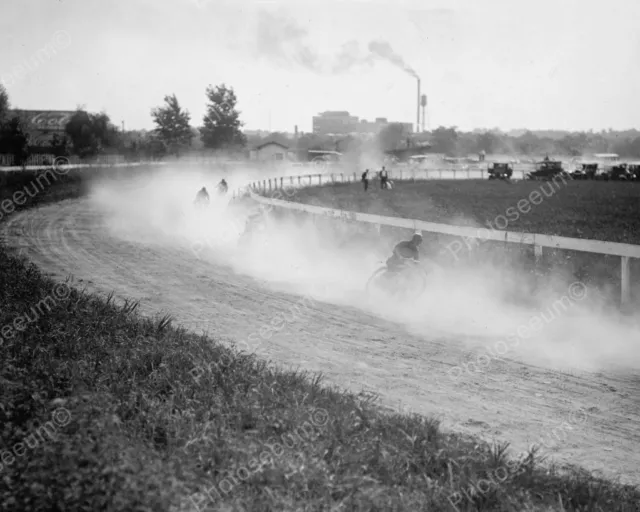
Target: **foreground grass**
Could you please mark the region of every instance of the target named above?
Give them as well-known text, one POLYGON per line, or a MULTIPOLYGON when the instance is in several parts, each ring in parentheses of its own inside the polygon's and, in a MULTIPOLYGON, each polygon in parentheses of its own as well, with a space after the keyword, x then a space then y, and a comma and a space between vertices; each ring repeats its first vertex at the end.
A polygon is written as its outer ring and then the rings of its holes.
POLYGON ((159 169, 151 164, 129 168, 125 167, 115 168, 108 167, 98 168, 77 168, 65 171, 56 171, 52 168, 46 170, 0 171, 0 222, 6 221, 10 216, 22 210, 66 199, 78 198, 86 195, 93 184, 101 182, 110 182, 144 176, 153 176, 159 169))
POLYGON ((382 191, 373 185, 365 194, 361 184, 337 184, 303 189, 296 193, 296 201, 354 211, 424 220, 439 223, 493 226, 510 231, 535 233, 636 244, 640 244, 640 183, 587 181, 549 182, 520 181, 509 183, 484 180, 456 180, 432 181, 396 182, 395 189, 382 191), (507 216, 508 208, 513 208, 506 228, 503 220, 497 221, 499 216, 507 216), (524 202, 517 208, 520 200, 529 200, 528 208, 524 202), (533 203, 529 199, 536 191, 541 197, 533 196, 533 203))
POLYGON ((0 510, 31 511, 81 511, 260 510, 579 510, 636 511, 640 494, 633 489, 594 478, 576 469, 563 474, 540 467, 535 452, 520 460, 508 459, 504 446, 491 446, 440 431, 438 422, 420 417, 382 414, 371 402, 321 385, 319 377, 275 369, 249 355, 238 353, 209 339, 172 328, 168 318, 152 320, 137 317, 135 303, 121 307, 51 281, 0 248, 1 426, 0 510))

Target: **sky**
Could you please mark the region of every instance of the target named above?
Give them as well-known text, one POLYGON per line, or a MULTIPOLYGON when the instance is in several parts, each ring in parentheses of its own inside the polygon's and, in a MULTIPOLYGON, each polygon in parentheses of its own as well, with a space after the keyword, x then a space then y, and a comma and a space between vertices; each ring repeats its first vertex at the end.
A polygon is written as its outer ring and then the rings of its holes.
POLYGON ((311 131, 312 116, 326 110, 345 110, 365 120, 386 116, 390 121, 416 122, 418 75, 421 81, 421 92, 427 95, 426 127, 454 126, 466 131, 474 128, 588 130, 640 128, 640 2, 636 0, 315 0, 304 1, 192 0, 0 0, 0 77, 15 109, 73 110, 80 105, 92 112, 105 111, 118 126, 123 120, 127 129, 153 129, 151 109, 162 104, 165 95, 176 94, 181 106, 190 112, 193 125, 200 126, 206 108, 206 86, 224 84, 234 88, 245 129, 279 131, 311 131))

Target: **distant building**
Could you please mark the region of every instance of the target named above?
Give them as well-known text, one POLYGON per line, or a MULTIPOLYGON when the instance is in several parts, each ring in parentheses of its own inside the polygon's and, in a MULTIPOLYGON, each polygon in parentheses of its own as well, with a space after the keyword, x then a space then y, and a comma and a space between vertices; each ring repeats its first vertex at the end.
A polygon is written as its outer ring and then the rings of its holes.
POLYGON ((255 147, 250 153, 250 159, 264 162, 271 161, 282 161, 289 160, 288 156, 289 150, 288 146, 276 141, 267 141, 255 147))
POLYGON ((390 122, 385 118, 376 118, 375 121, 371 122, 364 120, 360 120, 358 127, 358 133, 378 134, 381 130, 389 125, 402 125, 404 133, 409 134, 413 133, 413 123, 390 122))
POLYGON ((382 128, 388 124, 387 118, 376 118, 374 122, 370 122, 364 119, 359 121, 358 128, 358 133, 376 134, 380 132, 382 128))
POLYGON ((348 111, 326 111, 316 116, 314 116, 312 121, 313 133, 318 135, 339 134, 346 134, 356 132, 358 124, 358 118, 350 115, 348 111))
POLYGON ((382 129, 390 124, 399 124, 403 126, 405 133, 413 133, 413 123, 396 123, 390 122, 385 118, 376 118, 375 121, 359 120, 357 116, 352 116, 346 111, 327 111, 313 117, 313 134, 322 135, 336 134, 340 135, 355 134, 364 134, 375 135, 379 133, 382 129))
POLYGON ((61 137, 65 134, 66 123, 67 124, 76 111, 38 110, 20 110, 16 109, 8 111, 8 118, 19 118, 22 129, 30 136, 29 145, 32 147, 44 147, 49 146, 54 133, 61 137))
POLYGON ((409 123, 399 122, 401 123, 396 123, 402 125, 405 133, 409 133, 410 134, 414 132, 414 125, 413 123, 409 123))

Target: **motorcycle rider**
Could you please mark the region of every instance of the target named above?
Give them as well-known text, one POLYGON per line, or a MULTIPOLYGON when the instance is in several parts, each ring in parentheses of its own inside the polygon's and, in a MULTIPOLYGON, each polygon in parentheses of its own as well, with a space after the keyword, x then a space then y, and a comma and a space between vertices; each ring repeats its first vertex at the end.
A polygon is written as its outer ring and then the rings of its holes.
POLYGON ((369 169, 367 169, 362 173, 361 177, 361 180, 363 184, 365 193, 367 191, 369 183, 369 169))
POLYGON ((386 262, 388 270, 393 273, 398 272, 404 268, 409 261, 418 262, 420 258, 418 247, 422 244, 423 239, 420 232, 416 231, 410 240, 400 242, 394 247, 392 256, 386 262))
POLYGON ((224 177, 218 185, 218 190, 219 194, 223 195, 227 193, 228 189, 228 185, 224 177))
POLYGON ((194 202, 196 205, 205 205, 209 204, 210 197, 206 189, 207 188, 203 186, 198 192, 196 196, 196 198, 194 202))

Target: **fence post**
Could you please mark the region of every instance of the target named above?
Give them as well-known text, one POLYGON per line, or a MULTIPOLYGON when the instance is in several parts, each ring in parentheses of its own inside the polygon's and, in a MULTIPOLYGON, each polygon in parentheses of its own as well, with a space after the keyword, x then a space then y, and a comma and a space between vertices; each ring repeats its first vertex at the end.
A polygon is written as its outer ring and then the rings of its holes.
POLYGON ((289 183, 292 188, 293 184, 293 176, 288 177, 290 178, 289 183))
POLYGON ((629 303, 630 299, 630 258, 625 256, 621 257, 621 306, 624 307, 629 303))
POLYGON ((346 181, 344 179, 344 173, 339 174, 341 175, 341 182, 342 182, 346 181))
POLYGON ((301 180, 302 176, 300 174, 298 177, 298 185, 301 186, 301 180))
POLYGON ((281 177, 280 180, 280 189, 283 189, 283 177, 281 177))
POLYGON ((455 181, 456 177, 456 170, 454 167, 453 172, 453 178, 455 181))
POLYGON ((543 247, 538 245, 534 245, 534 251, 535 259, 536 263, 540 262, 541 258, 542 260, 543 251, 543 247))
POLYGON ((309 184, 311 187, 312 183, 312 175, 307 176, 309 177, 309 184))
POLYGON ((484 179, 484 169, 481 169, 481 179, 484 179))
POLYGON ((320 174, 318 174, 319 181, 319 185, 323 184, 322 183, 322 175, 320 174))

